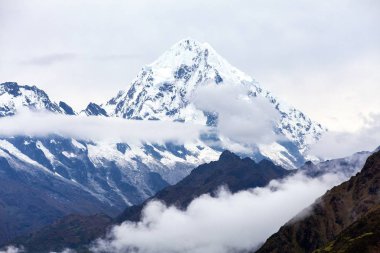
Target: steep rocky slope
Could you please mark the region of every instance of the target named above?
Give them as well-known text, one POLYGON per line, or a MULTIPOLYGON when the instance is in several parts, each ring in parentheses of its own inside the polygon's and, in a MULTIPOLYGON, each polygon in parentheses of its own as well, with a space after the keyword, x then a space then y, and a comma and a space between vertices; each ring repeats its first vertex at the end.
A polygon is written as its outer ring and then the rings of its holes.
POLYGON ((315 253, 376 253, 380 252, 380 205, 375 206, 377 207, 371 209, 371 211, 345 229, 337 236, 335 240, 331 241, 321 248, 312 252, 315 253))
MULTIPOLYGON (((380 202, 380 152, 378 151, 368 158, 362 170, 356 175, 349 180, 340 185, 333 188, 315 202, 313 206, 307 209, 307 216, 303 213, 293 219, 286 224, 275 234, 274 233, 256 253, 281 252, 290 252, 294 253, 299 252, 312 252, 317 249, 323 247, 331 241, 339 240, 339 236, 343 231, 351 226, 357 226, 356 221, 361 225, 360 220, 365 218, 373 209, 378 209, 380 202)), ((376 238, 377 244, 380 238, 376 238)), ((375 232, 371 230, 367 233, 375 232)))

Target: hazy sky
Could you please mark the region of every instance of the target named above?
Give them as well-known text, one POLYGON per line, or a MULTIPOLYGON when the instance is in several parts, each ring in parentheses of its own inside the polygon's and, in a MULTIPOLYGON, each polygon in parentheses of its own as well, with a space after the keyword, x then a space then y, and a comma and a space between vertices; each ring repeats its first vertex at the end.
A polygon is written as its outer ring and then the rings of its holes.
POLYGON ((151 62, 178 40, 188 37, 209 43, 231 63, 259 81, 263 87, 307 114, 313 119, 334 130, 355 129, 361 125, 369 114, 380 112, 380 0, 330 0, 326 1, 266 0, 229 1, 211 0, 206 1, 152 0, 127 1, 67 0, 0 0, 0 81, 16 81, 22 84, 36 85, 46 91, 55 100, 64 100, 80 110, 90 101, 101 103, 106 101, 120 90, 126 88, 142 66, 151 62))

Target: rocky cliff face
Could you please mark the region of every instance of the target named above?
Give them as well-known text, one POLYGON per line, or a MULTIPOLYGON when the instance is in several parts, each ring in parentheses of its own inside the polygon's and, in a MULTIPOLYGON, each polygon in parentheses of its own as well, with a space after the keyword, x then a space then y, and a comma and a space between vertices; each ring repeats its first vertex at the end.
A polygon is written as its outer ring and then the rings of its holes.
POLYGON ((373 208, 365 215, 342 231, 336 238, 323 246, 319 249, 314 251, 313 253, 355 253, 359 252, 364 253, 376 253, 380 252, 380 206, 378 206, 373 208))

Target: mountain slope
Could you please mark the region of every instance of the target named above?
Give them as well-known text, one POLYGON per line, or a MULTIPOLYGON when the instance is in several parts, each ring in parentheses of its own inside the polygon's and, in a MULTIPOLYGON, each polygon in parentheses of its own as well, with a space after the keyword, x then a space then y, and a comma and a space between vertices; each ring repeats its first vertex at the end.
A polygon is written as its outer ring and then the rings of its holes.
MULTIPOLYGON (((128 220, 138 220, 142 209, 147 202, 153 199, 157 199, 163 201, 169 205, 176 205, 182 208, 186 207, 193 199, 203 194, 208 193, 212 194, 222 186, 227 186, 233 192, 266 185, 270 180, 284 177, 290 174, 291 172, 273 164, 272 162, 264 160, 258 164, 248 158, 242 159, 228 151, 224 151, 218 161, 202 165, 194 169, 191 174, 186 177, 175 185, 167 187, 160 191, 153 197, 149 199, 140 205, 127 208, 118 218, 113 221, 113 225, 128 220)), ((88 223, 89 218, 81 216, 70 216, 64 218, 57 222, 27 236, 19 238, 15 243, 18 245, 23 245, 31 252, 48 252, 51 250, 61 250, 69 245, 74 248, 83 250, 85 244, 105 234, 105 224, 97 221, 96 217, 92 217, 94 222, 103 226, 100 228, 88 223), (44 243, 45 238, 52 238, 54 243, 44 243), (66 224, 78 224, 74 229, 66 224), (55 236, 59 233, 60 237, 55 236)))
POLYGON ((359 173, 340 185, 333 188, 315 202, 308 212, 306 217, 296 217, 283 226, 277 233, 271 236, 256 253, 282 252, 290 252, 294 253, 299 252, 310 252, 324 246, 331 241, 336 239, 339 234, 355 222, 359 220, 369 213, 371 209, 380 207, 380 152, 376 152, 368 158, 363 168, 359 173))
POLYGON ((52 173, 48 174, 38 169, 28 167, 27 171, 14 169, 5 158, 0 157, 0 183, 1 187, 0 194, 0 243, 3 243, 15 237, 32 231, 48 224, 55 220, 71 213, 86 214, 90 214, 98 212, 108 213, 110 215, 114 215, 117 213, 76 184, 63 178, 57 177, 52 173))

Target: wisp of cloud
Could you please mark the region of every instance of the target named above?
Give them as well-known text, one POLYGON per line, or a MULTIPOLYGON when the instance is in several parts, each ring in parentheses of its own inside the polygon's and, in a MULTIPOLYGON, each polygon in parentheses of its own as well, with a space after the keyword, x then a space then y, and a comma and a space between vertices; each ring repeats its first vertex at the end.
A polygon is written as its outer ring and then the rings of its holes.
POLYGON ((171 141, 180 143, 197 139, 201 133, 207 131, 206 127, 189 123, 171 122, 164 121, 130 120, 114 117, 110 118, 102 117, 72 116, 43 112, 37 112, 23 111, 14 116, 0 118, 0 136, 5 137, 21 135, 25 135, 37 137, 41 137, 53 134, 57 134, 66 137, 70 137, 81 140, 102 141, 108 140, 113 141, 140 142, 144 141, 153 142, 158 142, 171 141))

